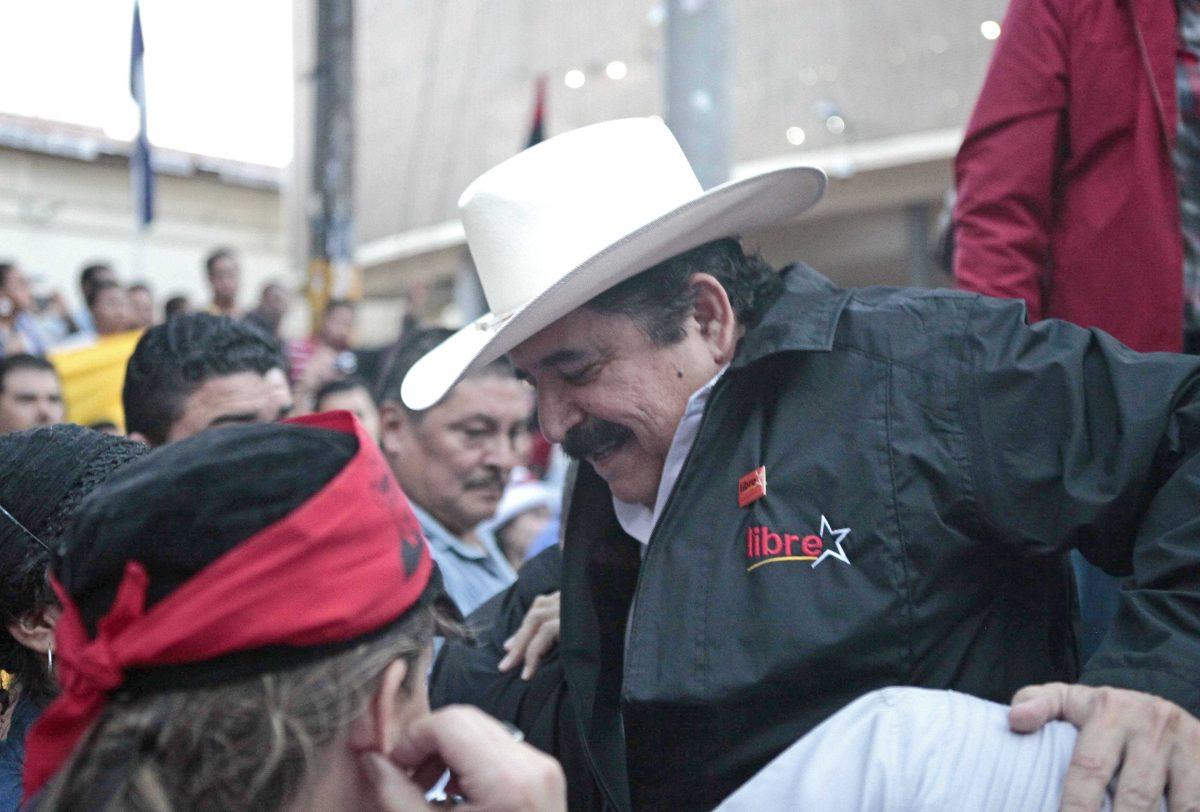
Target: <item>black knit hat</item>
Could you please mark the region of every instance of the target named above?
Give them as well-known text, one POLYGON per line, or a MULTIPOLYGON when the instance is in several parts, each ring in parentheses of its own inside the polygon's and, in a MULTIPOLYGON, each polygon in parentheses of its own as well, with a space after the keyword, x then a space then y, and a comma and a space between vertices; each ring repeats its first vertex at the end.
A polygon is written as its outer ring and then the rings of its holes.
POLYGON ((236 545, 283 518, 327 484, 342 469, 358 449, 353 435, 294 425, 264 424, 211 430, 161 448, 147 458, 127 467, 84 502, 54 568, 56 577, 73 598, 90 633, 111 605, 128 561, 139 561, 148 572, 147 609, 236 545))
MULTIPOLYGON (((45 541, 61 536, 66 524, 82 498, 124 463, 150 452, 146 445, 70 424, 65 424, 0 435, 0 503, 30 531, 45 541)), ((0 567, 5 567, 22 556, 22 548, 30 542, 24 531, 0 515, 0 567)))
MULTIPOLYGON (((53 547, 62 535, 84 497, 125 464, 150 452, 143 444, 77 426, 65 424, 0 435, 0 503, 21 525, 0 513, 0 613, 6 622, 55 602, 44 577, 50 554, 30 534, 53 547)), ((33 661, 37 658, 4 631, 0 635, 0 668, 16 673, 20 683, 37 694, 51 690, 33 661)))

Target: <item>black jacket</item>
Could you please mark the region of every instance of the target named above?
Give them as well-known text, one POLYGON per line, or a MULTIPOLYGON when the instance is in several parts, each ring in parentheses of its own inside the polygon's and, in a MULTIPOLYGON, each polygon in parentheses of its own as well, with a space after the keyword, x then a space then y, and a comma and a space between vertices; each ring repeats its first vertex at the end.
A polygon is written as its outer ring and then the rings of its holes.
POLYGON ((430 704, 435 708, 454 703, 472 704, 520 729, 528 743, 559 758, 567 778, 569 809, 576 810, 598 808, 602 803, 579 738, 577 723, 566 695, 566 686, 557 647, 544 656, 531 680, 522 680, 520 667, 501 673, 496 666, 506 653, 502 643, 516 631, 536 598, 560 589, 561 553, 556 544, 525 563, 512 586, 485 602, 467 618, 467 625, 477 634, 475 642, 447 641, 441 648, 430 678, 430 704))
POLYGON ((1200 359, 1166 354, 1138 355, 1105 334, 1054 321, 1026 326, 1022 304, 944 291, 838 289, 802 265, 783 272, 787 290, 740 343, 736 358, 711 395, 696 441, 644 555, 616 522, 607 485, 583 464, 567 524, 563 570, 561 662, 588 759, 609 803, 620 808, 711 808, 798 737, 866 691, 893 684, 951 688, 1002 702, 1024 685, 1058 679, 1128 687, 1162 695, 1198 715, 1200 707, 1200 359), (1065 553, 1075 547, 1112 574, 1131 574, 1114 630, 1082 670, 1075 647, 1073 585, 1065 553), (739 508, 739 480, 765 465, 766 495, 739 508))

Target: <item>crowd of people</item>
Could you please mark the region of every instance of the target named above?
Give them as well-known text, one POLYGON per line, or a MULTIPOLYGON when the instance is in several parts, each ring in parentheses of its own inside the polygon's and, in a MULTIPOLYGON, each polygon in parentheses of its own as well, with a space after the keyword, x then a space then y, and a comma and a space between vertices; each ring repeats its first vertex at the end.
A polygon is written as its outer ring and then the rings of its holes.
POLYGON ((220 248, 203 263, 212 303, 197 312, 175 297, 157 320, 151 291, 94 262, 79 274, 86 309, 72 314, 59 296, 35 303, 19 265, 0 264, 0 761, 0 810, 407 809, 460 805, 470 809, 1196 810, 1200 795, 1200 357, 1180 353, 1193 326, 1200 93, 1200 3, 1179 0, 1174 27, 1090 0, 1015 0, 959 160, 954 263, 961 290, 841 289, 803 263, 773 267, 740 238, 798 217, 823 197, 826 176, 801 165, 702 189, 671 131, 655 118, 587 125, 536 145, 484 173, 461 195, 461 219, 490 312, 457 330, 413 324, 368 363, 355 342, 355 304, 330 300, 309 337, 283 339, 287 289, 268 284, 253 310, 240 309, 238 255, 220 248), (89 399, 109 384, 77 381, 81 350, 121 345, 115 418, 94 421, 89 399), (1104 280, 1116 268, 1154 279, 1128 301, 1104 280), (1166 83, 1166 41, 1176 43, 1177 98, 1166 83), (1119 82, 1145 69, 1145 99, 1119 82))

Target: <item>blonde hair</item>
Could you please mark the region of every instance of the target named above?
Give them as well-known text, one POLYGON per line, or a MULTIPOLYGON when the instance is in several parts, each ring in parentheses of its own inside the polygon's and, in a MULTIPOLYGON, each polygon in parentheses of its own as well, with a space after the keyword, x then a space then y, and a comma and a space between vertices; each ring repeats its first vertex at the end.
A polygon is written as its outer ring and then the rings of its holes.
POLYGON ((38 810, 136 810, 140 812, 174 812, 178 810, 280 810, 296 796, 323 751, 365 711, 386 666, 399 658, 410 664, 404 687, 410 690, 420 656, 435 632, 456 635, 454 624, 432 605, 411 610, 410 615, 381 637, 313 663, 210 688, 157 692, 131 698, 113 697, 102 715, 39 800, 38 810))

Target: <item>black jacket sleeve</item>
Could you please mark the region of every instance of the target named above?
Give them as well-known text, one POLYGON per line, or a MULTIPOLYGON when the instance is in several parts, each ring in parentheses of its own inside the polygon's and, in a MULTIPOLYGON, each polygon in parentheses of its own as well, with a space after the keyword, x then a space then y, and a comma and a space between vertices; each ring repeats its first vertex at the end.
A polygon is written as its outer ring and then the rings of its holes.
POLYGON ((544 657, 533 677, 527 681, 520 678, 521 667, 501 673, 496 666, 506 653, 502 643, 517 630, 535 598, 559 590, 561 579, 561 552, 556 544, 529 560, 518 573, 518 580, 508 589, 485 602, 467 618, 468 625, 478 633, 474 645, 456 641, 447 642, 441 648, 430 679, 430 703, 435 708, 454 703, 471 704, 520 729, 529 743, 559 759, 567 778, 569 809, 598 809, 602 802, 578 737, 578 726, 567 693, 567 686, 557 648, 544 657))
POLYGON ((1081 683, 1131 688, 1163 696, 1200 716, 1200 358, 1166 353, 1139 354, 1104 333, 1053 320, 1027 326, 1021 303, 979 297, 963 336, 963 365, 958 402, 962 404, 969 477, 986 531, 1018 556, 1056 555, 1074 547, 1112 575, 1127 576, 1115 624, 1082 673, 1081 683))

